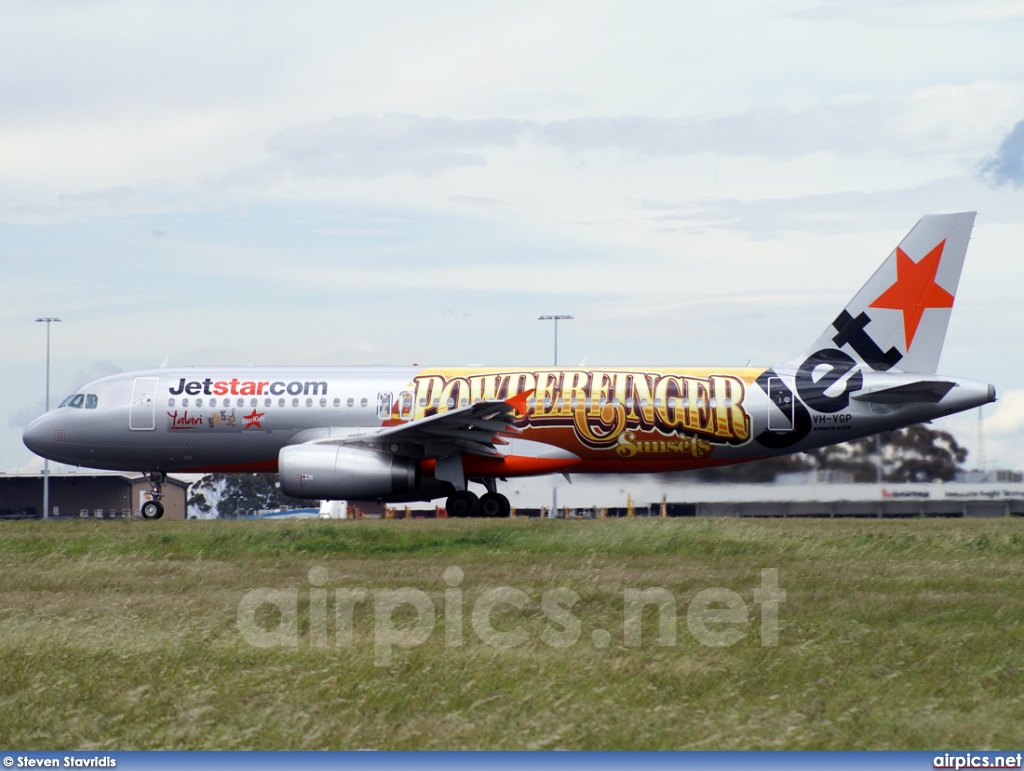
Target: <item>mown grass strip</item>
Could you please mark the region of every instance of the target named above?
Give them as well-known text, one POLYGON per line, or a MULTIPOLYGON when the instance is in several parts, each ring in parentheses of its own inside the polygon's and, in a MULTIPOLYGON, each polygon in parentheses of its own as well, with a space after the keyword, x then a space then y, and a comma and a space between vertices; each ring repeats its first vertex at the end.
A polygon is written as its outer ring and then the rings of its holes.
MULTIPOLYGON (((3 523, 0 533, 0 744, 29 748, 876 748, 1015 746, 1024 741, 1024 536, 1024 520, 873 521, 731 520, 564 522, 555 521, 143 522, 3 523), (407 587, 425 593, 436 611, 436 624, 423 645, 395 650, 385 667, 375 660, 374 594, 407 587), (238 630, 241 598, 259 586, 291 592, 298 598, 295 647, 255 648, 238 630), (690 631, 687 609, 700 591, 717 587, 737 593, 749 611, 746 623, 718 624, 743 633, 728 647, 706 647, 690 631), (623 592, 653 587, 668 591, 676 605, 675 642, 664 646, 656 609, 644 610, 640 646, 625 643, 623 592), (528 602, 496 607, 489 618, 498 631, 525 630, 527 641, 506 651, 483 642, 470 617, 475 603, 498 586, 519 590, 528 602), (787 600, 780 606, 779 646, 763 647, 756 593, 763 569, 776 569, 787 600), (564 649, 544 643, 544 631, 560 631, 541 603, 546 591, 575 591, 579 639, 564 649), (369 600, 354 611, 353 645, 341 645, 334 614, 336 590, 365 589, 369 600), (451 646, 446 639, 447 567, 461 569, 462 644, 451 646), (312 636, 313 588, 325 589, 331 621, 324 646, 312 636), (327 577, 321 588, 310 580, 315 567, 327 577)), ((416 621, 408 606, 394 615, 397 625, 416 621)))

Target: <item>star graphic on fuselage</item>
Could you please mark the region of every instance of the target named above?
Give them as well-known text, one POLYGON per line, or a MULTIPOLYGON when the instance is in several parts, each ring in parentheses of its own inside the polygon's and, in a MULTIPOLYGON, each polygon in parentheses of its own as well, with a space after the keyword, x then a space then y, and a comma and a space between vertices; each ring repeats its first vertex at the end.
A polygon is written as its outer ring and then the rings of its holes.
POLYGON ((925 310, 929 308, 952 308, 954 296, 937 284, 935 278, 940 262, 945 243, 944 239, 916 264, 901 248, 897 247, 896 254, 897 279, 890 287, 871 303, 869 307, 899 310, 903 312, 906 347, 909 350, 925 310))
POLYGON ((246 421, 245 430, 248 430, 250 427, 261 428, 260 420, 266 413, 258 413, 254 407, 253 412, 242 417, 246 421))

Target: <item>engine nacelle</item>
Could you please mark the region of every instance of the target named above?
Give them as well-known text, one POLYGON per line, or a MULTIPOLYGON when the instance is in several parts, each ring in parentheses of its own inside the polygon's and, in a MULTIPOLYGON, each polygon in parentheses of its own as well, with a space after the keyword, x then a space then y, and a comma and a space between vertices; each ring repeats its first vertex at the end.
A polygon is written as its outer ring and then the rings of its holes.
POLYGON ((416 490, 419 482, 419 463, 413 459, 395 456, 370 450, 329 444, 299 444, 285 447, 280 451, 278 465, 280 486, 284 493, 293 497, 312 499, 345 500, 375 499, 416 490))

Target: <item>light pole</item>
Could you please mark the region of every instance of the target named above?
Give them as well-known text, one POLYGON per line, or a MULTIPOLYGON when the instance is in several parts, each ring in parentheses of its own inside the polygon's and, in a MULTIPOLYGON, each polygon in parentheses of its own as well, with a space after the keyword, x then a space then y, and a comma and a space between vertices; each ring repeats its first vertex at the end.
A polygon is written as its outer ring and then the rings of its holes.
POLYGON ((570 315, 543 315, 537 318, 540 320, 553 320, 554 324, 554 365, 557 366, 558 352, 558 347, 557 342, 558 338, 557 334, 558 320, 572 320, 574 317, 570 315))
MULTIPOLYGON (((537 320, 552 320, 554 324, 554 364, 557 368, 558 357, 557 330, 559 320, 571 320, 575 317, 571 315, 541 315, 537 320)), ((557 508, 557 486, 553 486, 552 491, 552 508, 548 518, 554 518, 557 508)))
MULTIPOLYGON (((45 411, 48 412, 50 407, 49 403, 50 391, 50 325, 54 322, 60 322, 61 319, 54 317, 40 317, 34 321, 46 324, 46 378, 45 411)), ((44 520, 49 518, 49 463, 48 458, 44 458, 43 487, 43 516, 44 520)))

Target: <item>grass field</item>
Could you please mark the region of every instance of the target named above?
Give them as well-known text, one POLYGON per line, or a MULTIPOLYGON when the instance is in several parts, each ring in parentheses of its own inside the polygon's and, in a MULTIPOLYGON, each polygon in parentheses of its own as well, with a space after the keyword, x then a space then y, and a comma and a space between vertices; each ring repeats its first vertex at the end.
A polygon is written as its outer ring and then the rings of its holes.
POLYGON ((576 749, 1005 748, 1024 745, 1024 519, 865 521, 636 520, 608 521, 10 522, 0 528, 0 747, 27 749, 571 748, 576 749), (743 636, 729 647, 707 646, 691 632, 689 606, 697 592, 721 587, 749 610, 748 623, 703 617, 706 629, 743 636), (641 644, 627 644, 625 593, 654 587, 676 601, 675 644, 665 637, 657 606, 643 610, 641 644), (764 645, 756 591, 763 571, 775 569, 786 598, 778 607, 778 645, 764 645), (388 630, 416 647, 384 646, 375 604, 399 590, 427 600, 435 610, 432 632, 423 606, 402 605, 384 619, 388 630), (524 637, 520 645, 502 648, 475 629, 472 610, 502 587, 524 605, 496 604, 488 618, 497 633, 524 637), (240 617, 240 604, 262 586, 296 599, 295 636, 286 607, 262 603, 240 617), (352 645, 335 619, 340 590, 365 589, 367 599, 352 610, 352 645), (242 616, 265 642, 275 630, 292 646, 257 647, 239 630, 242 616), (562 589, 580 596, 570 612, 563 595, 562 615, 541 603, 562 589))

